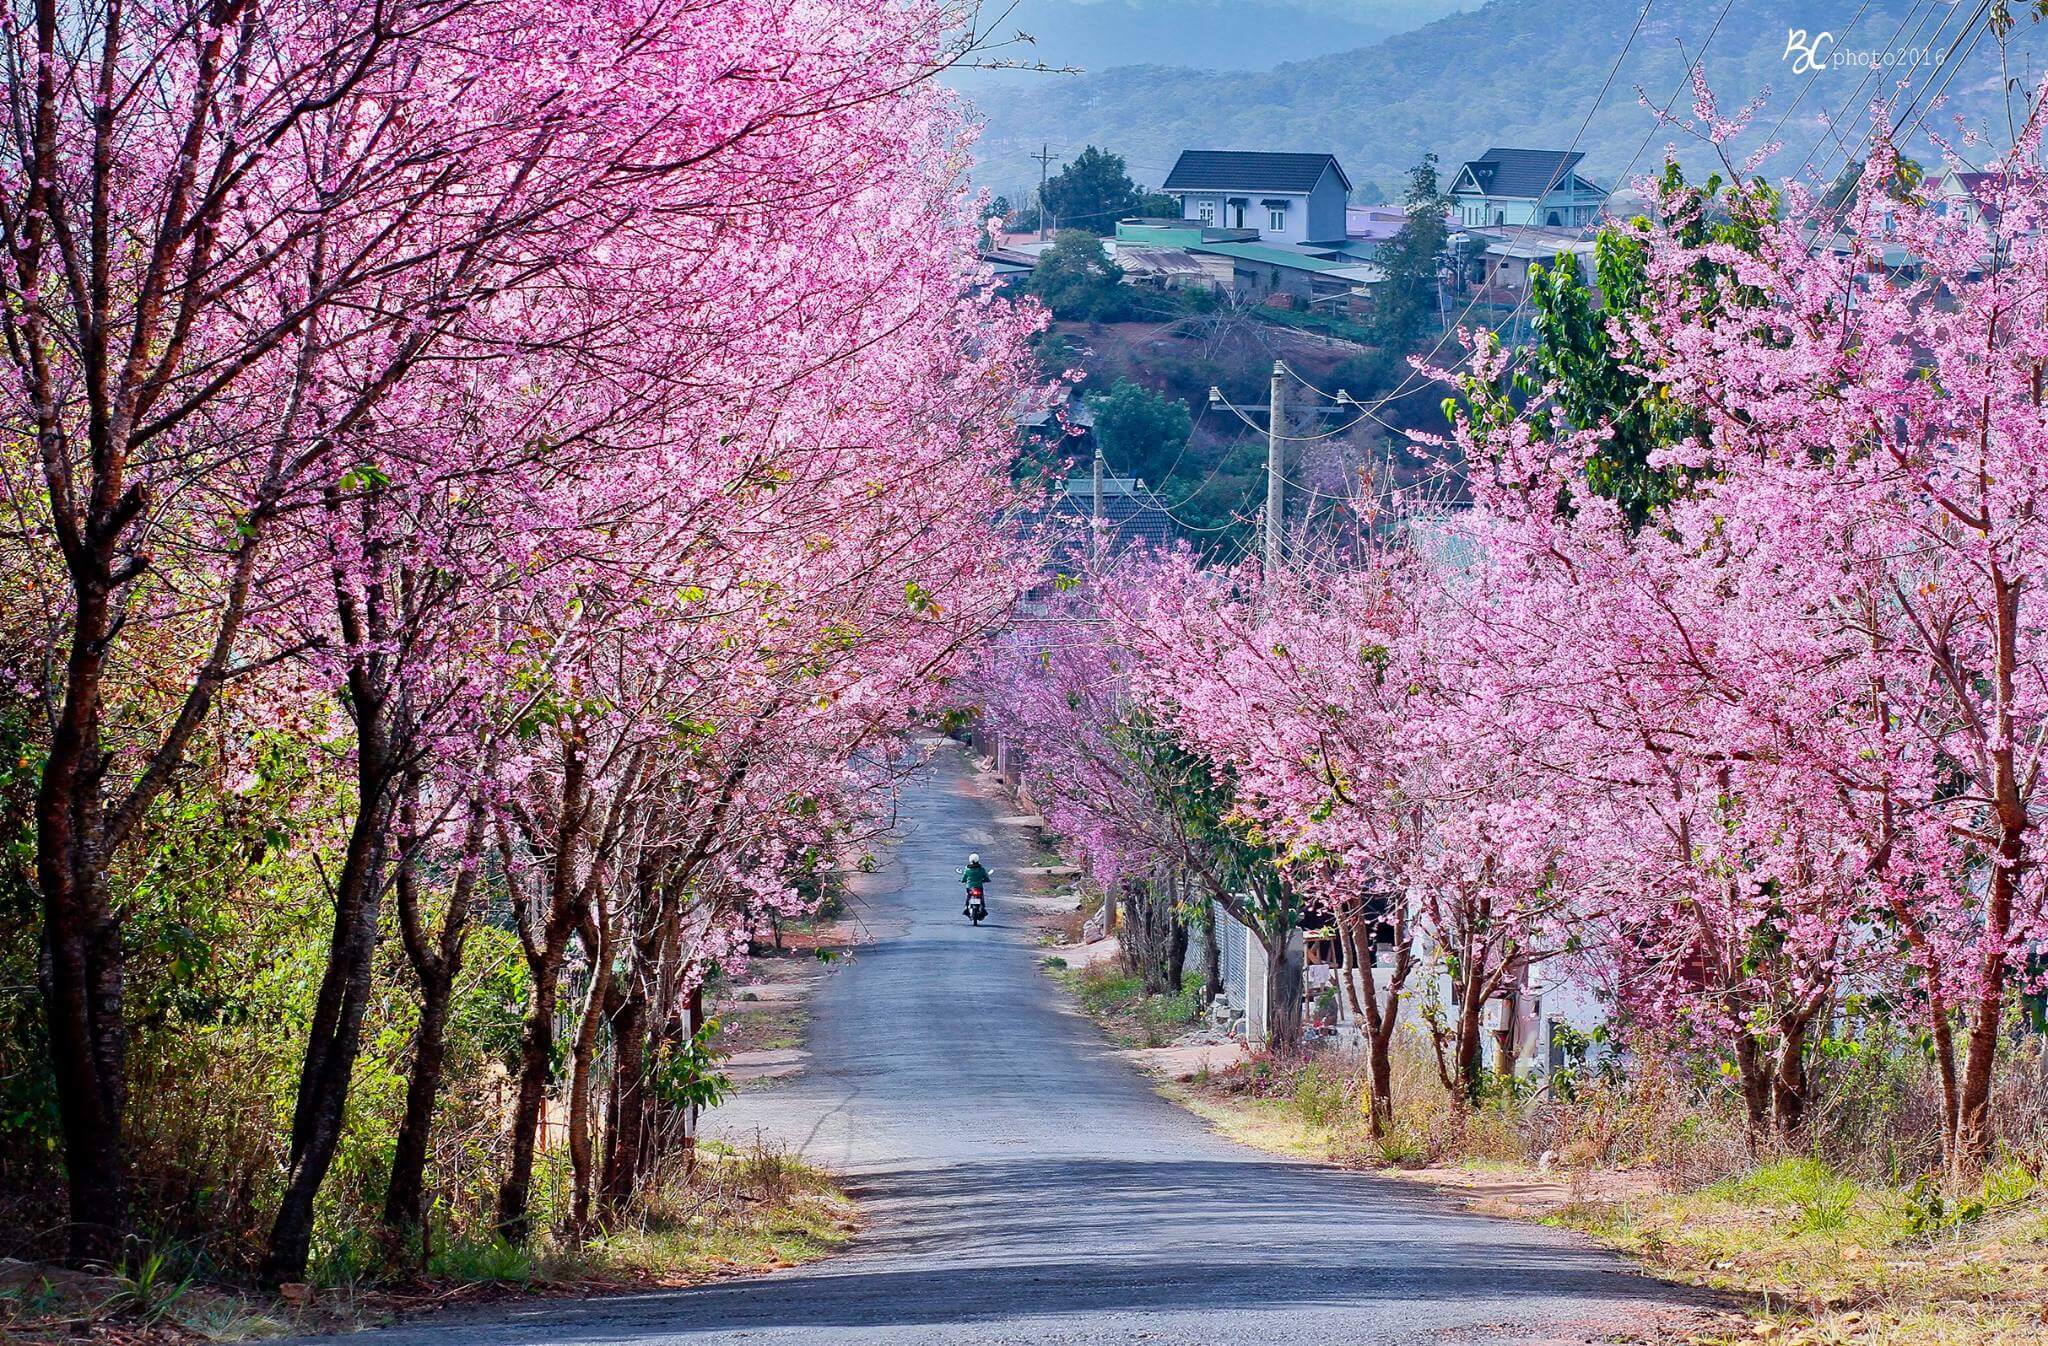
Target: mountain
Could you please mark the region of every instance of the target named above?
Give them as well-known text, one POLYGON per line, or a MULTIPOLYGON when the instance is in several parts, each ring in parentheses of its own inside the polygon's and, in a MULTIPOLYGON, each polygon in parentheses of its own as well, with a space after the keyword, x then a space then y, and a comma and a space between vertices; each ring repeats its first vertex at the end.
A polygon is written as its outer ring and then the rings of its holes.
POLYGON ((1126 65, 1083 76, 1051 76, 970 94, 985 122, 977 178, 998 190, 1037 181, 1037 168, 1026 156, 1043 142, 1069 157, 1090 142, 1125 154, 1135 179, 1156 185, 1183 147, 1335 152, 1353 180, 1398 196, 1408 168, 1432 149, 1450 166, 1495 144, 1582 148, 1588 172, 1608 181, 1654 168, 1667 144, 1677 143, 1690 167, 1708 159, 1677 127, 1658 127, 1642 97, 1687 116, 1693 99, 1683 85, 1688 53, 1707 52, 1701 66, 1729 112, 1765 87, 1774 91, 1738 152, 1752 148, 1789 109, 1769 171, 1787 175, 1811 154, 1828 175, 1847 157, 1822 120, 1829 113, 1850 149, 1861 144, 1869 102, 1901 78, 1909 82, 1906 97, 1925 89, 1913 118, 1944 88, 1948 105, 1925 120, 1953 138, 1957 113, 1999 145, 2006 142, 2005 71, 2023 79, 2048 67, 2048 29, 2023 19, 2007 38, 2003 70, 1998 40, 1984 35, 1979 4, 1959 0, 1726 0, 1654 0, 1630 43, 1644 0, 1496 0, 1361 47, 1257 70, 1199 70, 1167 64, 1126 65), (1803 70, 1789 37, 1796 30, 1817 63, 1803 70), (1628 51, 1603 98, 1600 91, 1626 42, 1628 51))
MULTIPOLYGON (((996 44, 991 59, 1035 63, 1090 72, 1128 63, 1135 52, 1158 64, 1224 70, 1263 70, 1283 62, 1362 47, 1482 2, 1478 0, 982 0, 978 26, 996 44)), ((958 72, 950 82, 961 88, 984 88, 1025 81, 1022 73, 973 69, 958 72)))

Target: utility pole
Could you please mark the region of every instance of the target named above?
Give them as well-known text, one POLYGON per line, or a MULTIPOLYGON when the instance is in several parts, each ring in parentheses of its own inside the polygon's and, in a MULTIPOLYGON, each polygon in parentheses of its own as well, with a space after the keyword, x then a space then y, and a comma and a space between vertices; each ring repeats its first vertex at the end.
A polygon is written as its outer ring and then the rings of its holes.
MULTIPOLYGON (((1286 394, 1287 381, 1294 377, 1281 360, 1274 361, 1268 401, 1266 433, 1268 438, 1267 491, 1263 528, 1263 568, 1269 588, 1282 568, 1284 550, 1286 463, 1284 446, 1290 437, 1287 426, 1289 411, 1286 394)), ((1302 405, 1299 415, 1309 417, 1351 414, 1363 406, 1340 387, 1332 405, 1302 405)), ((1210 406, 1227 409, 1255 428, 1256 409, 1232 404, 1217 385, 1209 389, 1210 406)), ((1328 438, 1326 434, 1310 438, 1328 438)))
POLYGON ((1266 585, 1270 588, 1281 568, 1285 498, 1284 457, 1285 428, 1284 410, 1286 370, 1283 363, 1276 360, 1273 367, 1269 394, 1267 485, 1265 513, 1263 571, 1266 585))
POLYGON ((1091 510, 1091 556, 1100 552, 1103 496, 1104 457, 1098 442, 1095 448, 1092 463, 1091 510))
POLYGON ((1045 194, 1049 164, 1054 159, 1049 150, 1049 142, 1042 142, 1041 151, 1037 154, 1029 156, 1041 164, 1041 183, 1039 197, 1038 234, 1040 243, 1046 241, 1046 209, 1045 194))

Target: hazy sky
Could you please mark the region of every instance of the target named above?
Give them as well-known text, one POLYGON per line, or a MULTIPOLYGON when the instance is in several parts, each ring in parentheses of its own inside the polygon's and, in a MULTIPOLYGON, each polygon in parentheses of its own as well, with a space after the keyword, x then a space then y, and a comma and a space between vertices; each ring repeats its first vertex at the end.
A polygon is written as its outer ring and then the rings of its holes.
MULTIPOLYGON (((1218 69, 1261 69, 1285 62, 1365 46, 1393 33, 1412 29, 1446 13, 1478 6, 1478 0, 983 0, 982 25, 996 45, 991 59, 1095 70, 1121 65, 1152 64, 1218 69), (1035 39, 1028 43, 1012 40, 1019 31, 1035 39)), ((1005 83, 1019 76, 968 70, 955 82, 970 86, 993 78, 1005 83)))

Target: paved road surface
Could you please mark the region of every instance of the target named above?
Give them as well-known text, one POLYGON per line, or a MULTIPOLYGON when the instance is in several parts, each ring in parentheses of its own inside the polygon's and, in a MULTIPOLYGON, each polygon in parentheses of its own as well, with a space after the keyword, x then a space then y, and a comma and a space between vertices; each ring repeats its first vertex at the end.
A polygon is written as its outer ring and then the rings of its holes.
POLYGON ((372 1346, 743 1341, 766 1344, 973 1343, 1567 1343, 1662 1339, 1688 1301, 1565 1234, 1471 1215, 1407 1185, 1273 1158, 1214 1137, 1198 1120, 1157 1098, 1087 1022, 1061 1010, 1037 969, 1029 932, 1005 909, 1005 875, 1025 854, 1022 834, 995 821, 1006 810, 949 746, 905 803, 901 839, 861 908, 881 938, 823 981, 814 1008, 807 1074, 744 1096, 709 1120, 712 1131, 751 1136, 757 1130, 849 1175, 868 1226, 849 1254, 763 1280, 450 1318, 378 1333, 372 1346), (957 870, 970 846, 993 868, 993 923, 974 930, 959 916, 957 870))

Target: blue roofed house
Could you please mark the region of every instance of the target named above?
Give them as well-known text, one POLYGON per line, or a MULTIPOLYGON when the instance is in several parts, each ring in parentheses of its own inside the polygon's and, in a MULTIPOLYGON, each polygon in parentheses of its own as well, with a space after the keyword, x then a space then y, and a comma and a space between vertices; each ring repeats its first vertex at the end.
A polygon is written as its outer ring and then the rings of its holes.
POLYGON ((1256 230, 1261 241, 1281 244, 1340 243, 1346 241, 1346 203, 1352 184, 1331 154, 1243 151, 1183 150, 1160 190, 1179 199, 1182 218, 1218 228, 1256 230))
POLYGON ((1584 155, 1578 152, 1495 147, 1462 165, 1451 183, 1452 221, 1459 226, 1522 226, 1577 227, 1592 223, 1598 216, 1609 192, 1576 170, 1584 155))

